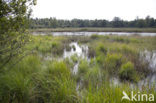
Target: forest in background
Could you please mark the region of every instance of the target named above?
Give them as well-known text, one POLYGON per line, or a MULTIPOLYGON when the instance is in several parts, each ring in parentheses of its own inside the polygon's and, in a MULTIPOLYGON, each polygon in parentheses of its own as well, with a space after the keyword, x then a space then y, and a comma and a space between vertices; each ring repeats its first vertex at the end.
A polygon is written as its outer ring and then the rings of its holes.
POLYGON ((118 17, 113 17, 115 18, 111 21, 110 21, 103 19, 87 20, 89 19, 76 19, 68 20, 64 20, 53 18, 41 18, 43 19, 39 18, 31 19, 30 22, 30 27, 31 29, 40 28, 58 28, 75 27, 123 27, 140 28, 155 28, 156 26, 156 19, 152 17, 148 16, 144 19, 141 19, 137 17, 136 19, 131 21, 123 20, 122 19, 118 17))

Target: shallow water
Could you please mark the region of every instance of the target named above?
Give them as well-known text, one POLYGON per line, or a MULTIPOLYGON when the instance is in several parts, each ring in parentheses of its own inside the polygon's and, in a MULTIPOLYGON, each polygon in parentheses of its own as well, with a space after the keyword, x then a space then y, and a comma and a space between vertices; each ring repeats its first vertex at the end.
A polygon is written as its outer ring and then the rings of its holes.
MULTIPOLYGON (((147 89, 151 88, 155 88, 156 90, 156 51, 152 51, 152 52, 146 50, 140 53, 140 59, 142 60, 146 60, 144 61, 149 63, 149 69, 152 70, 152 73, 150 74, 145 78, 141 80, 136 84, 130 83, 130 87, 133 88, 137 87, 136 86, 141 90, 146 89, 145 87, 149 87, 147 89)), ((110 84, 111 82, 113 86, 118 86, 122 84, 122 82, 120 82, 119 78, 116 78, 114 77, 110 79, 110 84)))
POLYGON ((153 86, 154 86, 155 90, 156 88, 156 51, 152 51, 152 52, 146 50, 140 53, 141 55, 141 59, 142 59, 149 63, 149 67, 152 71, 154 73, 149 74, 145 79, 139 81, 138 84, 139 88, 143 89, 142 88, 146 85, 147 86, 149 86, 149 88, 153 86))
MULTIPOLYGON (((153 85, 155 89, 156 87, 156 51, 152 51, 152 52, 146 50, 140 53, 140 59, 142 60, 146 60, 144 61, 149 63, 149 68, 152 69, 153 73, 148 75, 147 77, 141 80, 136 84, 129 83, 131 84, 129 85, 133 88, 135 88, 135 86, 138 86, 140 90, 145 89, 142 87, 148 86, 150 89, 153 85)), ((66 51, 65 49, 63 57, 66 58, 66 57, 70 58, 71 56, 76 54, 77 56, 82 58, 85 59, 83 58, 88 58, 89 60, 88 55, 88 46, 86 45, 82 45, 80 46, 77 42, 74 42, 70 43, 71 48, 73 46, 75 46, 75 51, 73 48, 69 51, 66 51)), ((110 83, 115 86, 122 84, 122 82, 120 82, 119 78, 112 77, 110 80, 110 83)), ((76 63, 75 63, 74 67, 72 72, 74 73, 72 74, 76 74, 78 71, 79 61, 76 63)), ((78 89, 80 85, 78 83, 78 89)))
POLYGON ((78 45, 78 43, 77 42, 73 42, 68 45, 71 47, 71 50, 70 51, 67 51, 65 48, 64 53, 63 53, 63 58, 67 58, 68 57, 68 58, 71 57, 72 55, 77 55, 78 57, 82 57, 83 58, 87 57, 87 53, 88 53, 88 46, 87 45, 81 45, 82 46, 78 45), (73 48, 73 46, 75 47, 73 48), (74 50, 75 49, 75 50, 74 50))
MULTIPOLYGON (((86 45, 80 45, 82 46, 78 45, 78 43, 77 42, 73 42, 68 45, 72 48, 70 49, 72 50, 68 51, 65 49, 63 54, 63 58, 69 58, 74 55, 76 55, 80 58, 84 59, 85 57, 88 61, 89 60, 88 55, 88 46, 86 45), (74 45, 74 49, 73 47, 74 45)), ((72 74, 76 74, 78 71, 79 60, 78 62, 74 64, 74 67, 72 72, 74 73, 72 74)))
POLYGON ((156 36, 156 33, 141 32, 53 32, 49 33, 43 32, 33 32, 33 35, 46 35, 61 36, 73 36, 71 35, 80 36, 91 36, 92 34, 103 35, 127 35, 128 36, 136 34, 138 35, 145 36, 156 36))
POLYGON ((149 63, 150 70, 151 68, 153 72, 156 72, 156 51, 152 51, 152 52, 146 50, 140 53, 140 55, 142 60, 144 60, 149 63))
MULTIPOLYGON (((133 88, 135 88, 135 86, 139 87, 141 91, 145 86, 150 88, 154 86, 155 90, 156 88, 156 51, 151 51, 153 52, 149 51, 145 50, 146 51, 140 52, 140 60, 144 60, 144 61, 149 63, 149 67, 152 71, 152 73, 150 74, 145 78, 141 80, 136 84, 130 83, 130 86, 133 88)), ((76 42, 72 42, 68 45, 71 47, 71 50, 67 51, 65 48, 64 51, 63 56, 57 59, 58 60, 62 60, 66 58, 71 58, 71 56, 76 55, 77 55, 78 58, 87 59, 89 63, 90 59, 88 56, 88 46, 86 45, 80 45, 76 42)), ((122 84, 122 83, 119 78, 113 77, 111 79, 110 77, 110 82, 113 86, 117 86, 121 84, 122 84)), ((78 59, 78 62, 75 63, 73 69, 72 67, 72 72, 75 76, 76 75, 78 71, 79 61, 78 59)), ((46 57, 46 59, 51 60, 52 58, 53 57, 50 56, 46 57)), ((77 90, 80 86, 80 83, 78 83, 78 85, 77 90)))

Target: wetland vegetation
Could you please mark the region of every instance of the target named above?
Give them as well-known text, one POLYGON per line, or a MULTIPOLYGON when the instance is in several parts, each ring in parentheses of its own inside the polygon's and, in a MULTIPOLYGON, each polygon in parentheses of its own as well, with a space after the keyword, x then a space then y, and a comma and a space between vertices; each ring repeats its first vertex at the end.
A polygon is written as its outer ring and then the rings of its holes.
MULTIPOLYGON (((145 83, 139 86, 140 81, 146 79, 150 75, 155 75, 155 67, 150 67, 149 65, 150 59, 146 61, 145 58, 146 54, 141 56, 141 52, 148 51, 151 53, 154 53, 156 49, 156 36, 147 36, 145 37, 136 35, 130 36, 120 36, 110 35, 104 36, 95 34, 91 36, 57 36, 45 35, 31 36, 30 42, 28 42, 24 48, 25 52, 30 52, 30 54, 25 57, 14 66, 12 67, 10 63, 4 67, 2 72, 1 70, 0 81, 0 102, 7 103, 11 101, 15 103, 81 103, 115 103, 113 102, 120 103, 121 101, 123 91, 130 93, 132 90, 137 93, 139 91, 142 93, 153 93, 156 97, 156 93, 155 91, 156 87, 154 81, 145 83), (68 55, 64 56, 67 51, 69 51, 68 55), (72 52, 70 55, 70 50, 72 52), (84 54, 82 53, 87 52, 84 54)), ((128 101, 124 99, 123 103, 127 103, 128 101)))

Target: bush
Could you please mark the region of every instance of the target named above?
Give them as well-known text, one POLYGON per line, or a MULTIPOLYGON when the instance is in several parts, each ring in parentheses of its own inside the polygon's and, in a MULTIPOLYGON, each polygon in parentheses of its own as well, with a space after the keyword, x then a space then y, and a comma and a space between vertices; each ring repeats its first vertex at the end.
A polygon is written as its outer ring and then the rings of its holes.
POLYGON ((103 45, 105 44, 99 43, 98 44, 96 53, 97 55, 104 54, 106 55, 107 53, 107 48, 103 45))
POLYGON ((75 54, 71 56, 71 61, 72 59, 73 63, 77 63, 78 62, 78 58, 77 54, 75 54))
POLYGON ((54 42, 50 45, 52 46, 51 50, 54 55, 62 55, 63 53, 64 47, 62 43, 58 42, 54 42))
POLYGON ((123 37, 118 36, 114 38, 113 37, 114 41, 115 41, 123 43, 129 43, 131 41, 127 38, 125 38, 123 37))
POLYGON ((126 62, 128 63, 122 65, 120 70, 119 75, 121 80, 127 80, 136 82, 137 80, 136 76, 136 72, 134 68, 134 64, 130 62, 126 62))
POLYGON ((96 52, 94 47, 93 49, 93 46, 89 46, 88 55, 88 56, 92 58, 96 56, 96 52))
POLYGON ((36 49, 40 52, 45 54, 46 53, 51 52, 51 44, 48 42, 42 42, 36 45, 36 49))
POLYGON ((107 56, 103 55, 100 55, 96 57, 96 59, 97 63, 101 65, 103 67, 104 67, 105 57, 107 56))
POLYGON ((92 34, 90 38, 93 39, 98 39, 99 37, 100 36, 96 34, 92 34))
POLYGON ((80 68, 78 70, 78 74, 81 74, 79 75, 87 73, 89 69, 89 65, 87 61, 88 60, 81 60, 78 68, 80 68))
POLYGON ((106 58, 105 59, 105 63, 104 63, 106 70, 109 70, 107 71, 111 74, 117 74, 118 71, 123 61, 122 60, 122 55, 120 54, 107 54, 106 58))

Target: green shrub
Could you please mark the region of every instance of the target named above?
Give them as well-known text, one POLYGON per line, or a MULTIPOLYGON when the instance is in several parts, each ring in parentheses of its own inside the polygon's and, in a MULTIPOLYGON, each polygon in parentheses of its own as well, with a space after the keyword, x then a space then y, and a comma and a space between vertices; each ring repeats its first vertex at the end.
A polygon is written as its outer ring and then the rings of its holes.
POLYGON ((99 37, 100 36, 96 34, 92 34, 90 38, 93 39, 98 39, 99 37))
POLYGON ((97 55, 104 54, 106 55, 107 53, 107 48, 103 45, 105 44, 99 43, 98 44, 96 52, 97 55))
POLYGON ((75 63, 79 62, 78 61, 78 57, 77 54, 75 54, 71 56, 71 60, 75 63))
POLYGON ((42 43, 38 44, 36 48, 38 48, 36 49, 40 51, 40 52, 45 54, 46 53, 51 52, 51 44, 49 42, 45 41, 46 42, 40 42, 42 43))
POLYGON ((90 67, 89 69, 89 62, 88 64, 87 60, 80 60, 78 67, 78 73, 76 75, 76 80, 79 81, 83 79, 84 79, 85 74, 89 71, 90 67))
POLYGON ((118 42, 125 43, 129 43, 131 41, 129 39, 124 37, 118 36, 116 37, 115 37, 112 39, 118 42))
POLYGON ((136 82, 137 81, 136 72, 134 68, 134 64, 130 62, 126 62, 128 63, 122 65, 120 71, 119 70, 119 75, 121 80, 127 80, 136 82))
POLYGON ((136 55, 137 54, 137 50, 134 48, 129 47, 131 46, 123 45, 121 48, 121 52, 128 56, 136 55))
POLYGON ((105 57, 107 56, 104 55, 100 55, 96 57, 96 61, 99 65, 100 63, 100 66, 104 67, 105 57))
POLYGON ((87 73, 89 69, 89 62, 88 64, 87 60, 81 60, 78 68, 78 74, 81 74, 79 75, 87 73))
POLYGON ((89 49, 88 52, 88 56, 92 58, 96 56, 96 51, 94 47, 93 46, 89 46, 88 49, 89 49))
POLYGON ((130 38, 130 42, 133 43, 140 43, 140 41, 135 38, 130 38))
POLYGON ((69 59, 70 58, 65 58, 64 61, 68 68, 73 68, 74 66, 74 62, 69 59))
POLYGON ((63 53, 64 47, 62 43, 58 42, 54 42, 50 45, 52 46, 51 50, 54 55, 62 55, 63 53))
POLYGON ((105 59, 104 66, 105 64, 106 71, 107 69, 109 73, 112 74, 117 74, 118 71, 123 61, 122 59, 122 55, 120 54, 107 54, 107 55, 105 59))

